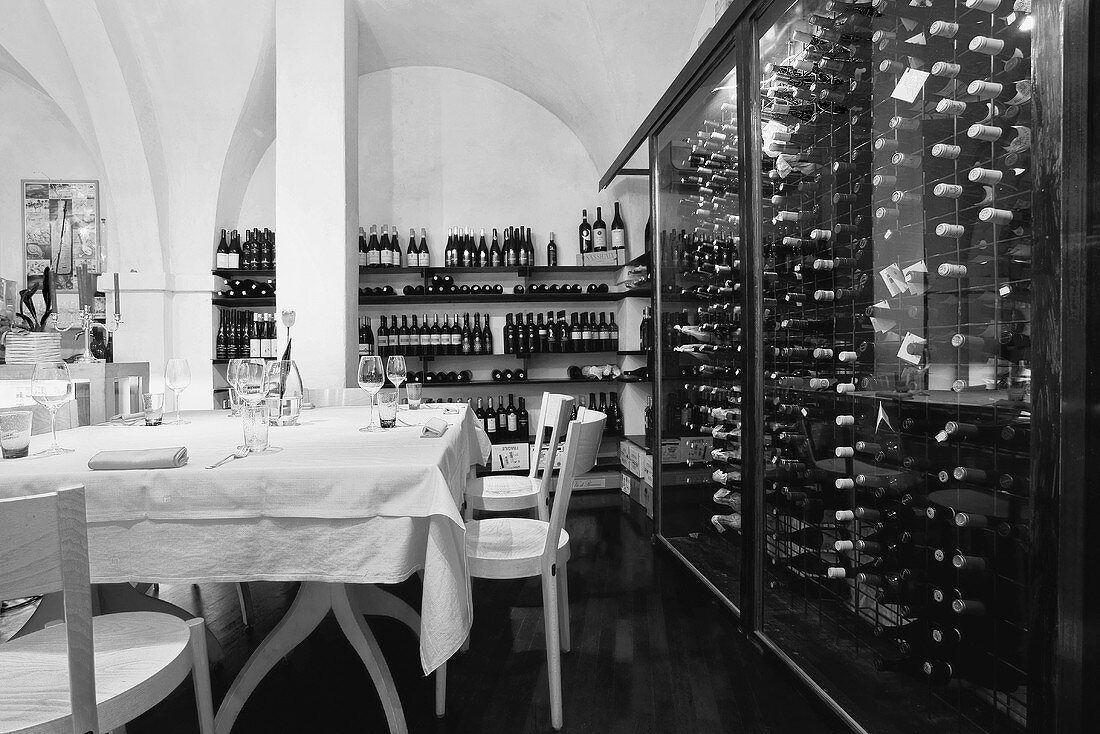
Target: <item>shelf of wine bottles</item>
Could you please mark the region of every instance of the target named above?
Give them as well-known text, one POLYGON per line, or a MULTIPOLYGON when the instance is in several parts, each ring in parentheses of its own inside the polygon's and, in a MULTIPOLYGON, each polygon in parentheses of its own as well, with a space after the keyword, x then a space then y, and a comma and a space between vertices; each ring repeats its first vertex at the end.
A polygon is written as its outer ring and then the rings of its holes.
POLYGON ((266 228, 262 229, 246 229, 243 241, 240 233, 236 230, 229 231, 222 229, 218 244, 215 249, 215 271, 274 271, 276 266, 276 247, 274 230, 266 228))
POLYGON ((916 731, 933 721, 957 731, 1009 731, 1024 727, 1026 712, 1026 576, 1030 506, 1030 104, 1029 1, 1011 0, 829 2, 809 0, 760 25, 760 141, 753 141, 761 165, 763 250, 764 446, 766 510, 764 632, 790 656, 805 660, 824 689, 870 731, 916 731), (905 723, 890 706, 922 699, 922 714, 905 723))
POLYGON ((242 309, 219 309, 215 348, 215 362, 222 362, 238 358, 277 358, 277 328, 274 313, 260 313, 242 309))
MULTIPOLYGON (((498 395, 495 409, 493 397, 484 398, 478 397, 475 404, 468 399, 474 407, 475 415, 493 443, 505 443, 530 441, 529 415, 526 406, 526 399, 522 396, 518 398, 518 409, 515 404, 515 395, 509 392, 507 407, 504 402, 504 395, 498 395)), ((583 394, 577 395, 574 402, 572 419, 576 419, 578 409, 589 408, 599 410, 607 415, 604 431, 605 435, 616 436, 623 434, 623 416, 616 392, 589 392, 586 400, 583 394)))

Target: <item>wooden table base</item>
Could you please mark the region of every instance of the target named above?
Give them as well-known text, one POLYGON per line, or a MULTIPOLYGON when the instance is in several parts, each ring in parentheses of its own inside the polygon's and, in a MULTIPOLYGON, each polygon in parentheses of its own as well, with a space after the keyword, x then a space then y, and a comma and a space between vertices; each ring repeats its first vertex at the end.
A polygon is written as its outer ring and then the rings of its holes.
POLYGON ((419 634, 419 616, 404 602, 376 587, 365 585, 348 585, 337 583, 304 582, 288 611, 249 659, 230 687, 216 715, 215 729, 218 734, 229 734, 237 717, 248 698, 272 667, 306 638, 332 610, 342 631, 359 655, 376 686, 385 711, 391 734, 407 734, 407 726, 397 691, 378 644, 365 620, 365 613, 393 616, 419 634))

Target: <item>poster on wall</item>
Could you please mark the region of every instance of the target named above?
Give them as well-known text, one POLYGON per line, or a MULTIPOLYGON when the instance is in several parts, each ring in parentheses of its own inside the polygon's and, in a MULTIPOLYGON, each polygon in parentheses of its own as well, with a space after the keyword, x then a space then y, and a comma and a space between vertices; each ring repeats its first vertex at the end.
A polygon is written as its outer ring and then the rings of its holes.
POLYGON ((25 270, 28 286, 40 280, 44 269, 48 266, 54 275, 55 290, 61 302, 75 295, 78 286, 73 277, 79 273, 99 274, 102 270, 103 254, 99 226, 99 182, 94 181, 22 180, 24 206, 23 219, 25 270))

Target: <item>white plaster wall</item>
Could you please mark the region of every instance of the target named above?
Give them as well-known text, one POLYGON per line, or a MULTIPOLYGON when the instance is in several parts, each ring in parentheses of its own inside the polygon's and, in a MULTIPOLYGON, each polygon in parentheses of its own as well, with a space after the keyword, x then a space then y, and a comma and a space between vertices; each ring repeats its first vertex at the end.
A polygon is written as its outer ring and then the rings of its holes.
POLYGON ((521 224, 532 227, 538 263, 543 264, 549 232, 555 231, 560 263, 572 262, 578 249, 576 232, 582 208, 588 208, 592 217, 597 204, 607 207, 607 198, 596 195, 597 171, 583 145, 563 122, 531 99, 495 81, 469 73, 441 67, 401 67, 360 76, 360 222, 366 227, 373 223, 397 224, 406 242, 409 228, 427 227, 433 262, 441 262, 448 226, 499 228, 521 224))
MULTIPOLYGON (((21 179, 48 178, 100 179, 103 187, 102 172, 80 136, 55 104, 7 74, 0 71, 0 276, 23 283, 22 232, 22 192, 20 184, 21 179)), ((108 208, 101 203, 101 216, 110 219, 108 208)))
POLYGON ((240 214, 236 222, 227 222, 224 226, 242 231, 249 228, 275 228, 275 178, 276 144, 273 143, 262 156, 248 183, 242 202, 240 214))

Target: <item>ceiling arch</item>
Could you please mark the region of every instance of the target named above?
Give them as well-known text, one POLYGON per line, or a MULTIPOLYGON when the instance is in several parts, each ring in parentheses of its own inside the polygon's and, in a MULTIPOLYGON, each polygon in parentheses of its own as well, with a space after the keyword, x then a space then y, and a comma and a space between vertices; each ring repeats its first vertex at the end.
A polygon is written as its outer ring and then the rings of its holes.
POLYGON ((441 3, 430 0, 356 0, 360 13, 360 74, 402 66, 443 66, 491 78, 537 101, 573 130, 601 170, 611 160, 684 63, 707 0, 487 0, 441 3))

